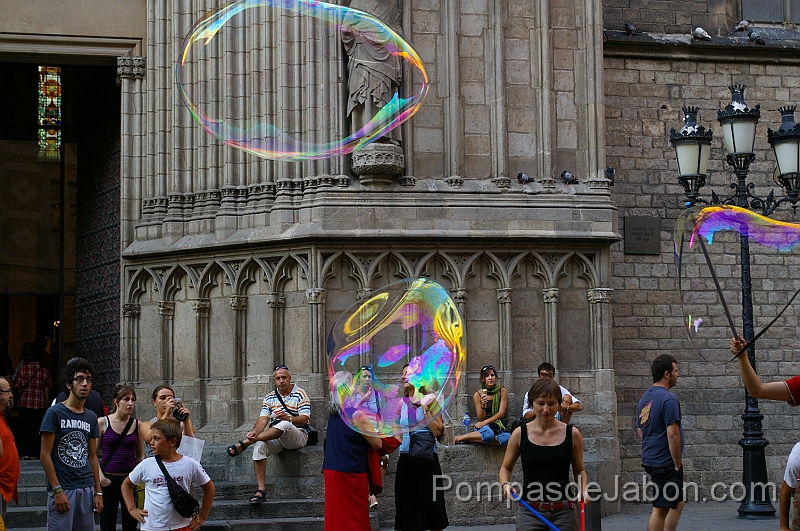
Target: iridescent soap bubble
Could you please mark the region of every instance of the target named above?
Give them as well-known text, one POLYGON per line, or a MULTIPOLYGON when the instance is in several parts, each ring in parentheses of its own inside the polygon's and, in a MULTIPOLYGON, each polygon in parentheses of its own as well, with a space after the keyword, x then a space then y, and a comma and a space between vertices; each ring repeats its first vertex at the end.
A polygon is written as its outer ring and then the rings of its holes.
POLYGON ((421 412, 414 418, 418 409, 407 404, 423 404, 437 414, 455 397, 466 359, 463 322, 455 304, 444 287, 429 278, 415 278, 392 283, 370 294, 367 300, 357 303, 343 313, 333 326, 328 338, 329 372, 331 392, 340 406, 342 419, 353 429, 367 435, 392 436, 423 426, 426 422, 421 412))
MULTIPOLYGON (((736 336, 743 336, 743 308, 741 296, 742 283, 740 257, 742 236, 746 237, 752 262, 758 262, 760 256, 791 252, 800 242, 800 224, 776 221, 735 205, 688 208, 677 220, 674 237, 676 266, 686 334, 703 359, 717 363, 724 363, 732 358, 727 344, 736 331, 736 336)), ((775 292, 761 289, 760 279, 753 278, 752 292, 756 338, 768 330, 799 293, 786 290, 787 298, 781 299, 775 292)))
MULTIPOLYGON (((225 144, 263 158, 286 161, 316 160, 347 154, 381 137, 411 117, 419 108, 427 93, 429 83, 426 70, 417 52, 398 33, 375 17, 356 9, 312 0, 240 0, 208 13, 195 23, 183 42, 175 69, 176 83, 182 102, 206 132, 225 144), (381 46, 404 65, 407 97, 397 93, 360 129, 340 138, 329 138, 325 128, 315 121, 303 121, 301 114, 326 113, 326 117, 341 111, 334 103, 342 98, 343 59, 339 37, 343 32, 372 46, 381 46), (263 50, 252 46, 256 35, 261 35, 261 42, 267 42, 263 50), (285 92, 287 102, 281 98, 281 88, 294 87, 285 92), (284 47, 284 54, 274 53, 277 47, 284 47)), ((333 116, 332 122, 343 121, 343 117, 333 116)))

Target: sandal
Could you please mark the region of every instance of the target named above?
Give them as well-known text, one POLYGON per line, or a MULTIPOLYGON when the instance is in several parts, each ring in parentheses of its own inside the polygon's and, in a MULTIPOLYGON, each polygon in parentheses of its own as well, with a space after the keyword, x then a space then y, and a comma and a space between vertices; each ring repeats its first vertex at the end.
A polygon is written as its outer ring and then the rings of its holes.
POLYGON ((239 455, 247 448, 247 444, 243 440, 236 443, 227 447, 227 452, 230 457, 234 457, 239 455))
POLYGON ((250 497, 249 503, 252 504, 259 504, 263 502, 265 498, 266 494, 266 491, 261 489, 257 489, 254 495, 250 497))

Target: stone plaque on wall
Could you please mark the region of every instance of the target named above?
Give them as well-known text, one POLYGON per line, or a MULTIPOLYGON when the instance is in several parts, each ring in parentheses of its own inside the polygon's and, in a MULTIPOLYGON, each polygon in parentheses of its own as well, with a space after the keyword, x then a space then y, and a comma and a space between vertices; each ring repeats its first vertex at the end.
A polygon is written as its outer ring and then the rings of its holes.
POLYGON ((660 246, 660 218, 656 217, 625 217, 624 246, 624 252, 627 254, 652 254, 657 255, 661 253, 660 246))

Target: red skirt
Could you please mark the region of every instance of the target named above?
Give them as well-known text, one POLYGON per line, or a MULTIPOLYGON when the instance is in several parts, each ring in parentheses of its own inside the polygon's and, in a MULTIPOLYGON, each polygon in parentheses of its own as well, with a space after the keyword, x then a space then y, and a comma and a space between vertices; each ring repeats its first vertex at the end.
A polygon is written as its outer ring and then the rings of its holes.
POLYGON ((346 473, 325 469, 324 474, 325 495, 324 514, 324 531, 370 531, 369 508, 368 473, 346 473))

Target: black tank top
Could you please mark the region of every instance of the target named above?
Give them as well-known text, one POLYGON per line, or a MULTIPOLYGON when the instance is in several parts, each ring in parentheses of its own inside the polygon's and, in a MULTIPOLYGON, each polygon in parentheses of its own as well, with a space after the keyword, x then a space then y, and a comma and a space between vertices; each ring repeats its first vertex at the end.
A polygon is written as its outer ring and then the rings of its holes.
POLYGON ((572 456, 572 426, 568 424, 566 428, 566 436, 564 441, 555 446, 541 446, 529 441, 527 433, 527 425, 521 426, 521 435, 520 452, 523 469, 524 482, 522 499, 531 502, 553 502, 567 500, 566 489, 570 481, 569 473, 572 456))

